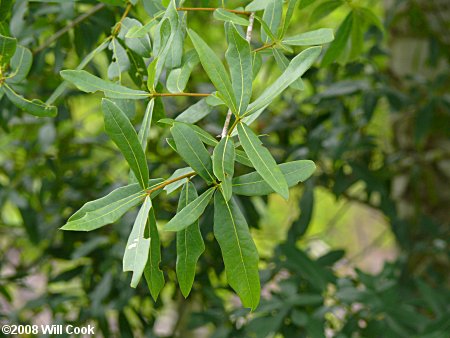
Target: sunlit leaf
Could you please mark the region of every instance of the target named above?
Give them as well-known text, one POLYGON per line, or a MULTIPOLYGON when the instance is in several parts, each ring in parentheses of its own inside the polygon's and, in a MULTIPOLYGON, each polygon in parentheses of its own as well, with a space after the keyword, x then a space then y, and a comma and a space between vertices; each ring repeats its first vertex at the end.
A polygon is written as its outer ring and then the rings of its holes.
POLYGON ((8 98, 14 105, 23 110, 35 116, 40 117, 55 117, 57 114, 57 108, 54 106, 48 105, 41 101, 37 99, 29 100, 18 94, 10 87, 6 83, 2 87, 5 93, 8 98))
POLYGON ((231 199, 232 193, 232 180, 234 173, 235 152, 234 143, 231 137, 227 136, 222 138, 215 148, 213 154, 213 170, 215 175, 221 182, 220 187, 222 192, 224 196, 227 201, 231 199))

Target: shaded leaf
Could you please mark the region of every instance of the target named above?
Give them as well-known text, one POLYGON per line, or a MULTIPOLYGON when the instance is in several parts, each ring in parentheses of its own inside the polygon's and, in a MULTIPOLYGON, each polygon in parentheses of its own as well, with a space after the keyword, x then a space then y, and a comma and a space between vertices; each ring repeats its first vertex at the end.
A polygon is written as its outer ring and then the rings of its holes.
POLYGON ((228 283, 236 292, 240 298, 244 307, 248 307, 255 310, 259 303, 260 293, 260 285, 258 269, 258 265, 259 259, 257 250, 252 238, 246 221, 241 211, 233 199, 228 202, 225 200, 222 194, 216 192, 214 204, 214 235, 220 246, 225 266, 225 269, 228 283))
POLYGON ((147 263, 145 267, 144 272, 145 278, 152 297, 156 301, 162 288, 163 288, 165 281, 163 272, 160 270, 159 265, 161 261, 161 254, 160 241, 154 212, 154 208, 150 209, 148 226, 146 229, 146 238, 150 238, 150 249, 148 255, 147 263))
MULTIPOLYGON (((263 196, 275 192, 264 180, 257 171, 237 177, 235 177, 232 182, 233 188, 233 193, 238 195, 253 196, 263 196)), ((307 160, 301 160, 284 163, 279 165, 278 166, 284 176, 288 186, 289 187, 296 186, 299 182, 303 182, 306 180, 312 175, 316 168, 314 162, 307 160)))
POLYGON ((209 184, 214 183, 214 179, 210 155, 197 134, 189 125, 179 122, 175 122, 171 128, 171 132, 175 140, 177 151, 187 164, 204 179, 209 184))
POLYGON ((267 7, 265 9, 263 15, 263 20, 266 24, 272 34, 267 34, 267 29, 262 28, 261 33, 261 37, 262 41, 266 43, 270 41, 270 40, 274 41, 273 36, 276 34, 281 22, 283 9, 283 0, 271 0, 267 7))
POLYGON ((10 72, 6 81, 6 83, 11 84, 15 84, 19 83, 25 79, 29 72, 31 68, 33 59, 32 54, 30 50, 22 46, 18 45, 14 54, 10 61, 10 72))
MULTIPOLYGON (((196 264, 200 255, 204 252, 205 247, 199 227, 198 220, 185 229, 178 232, 176 240, 177 253, 176 270, 178 282, 182 293, 184 297, 188 297, 194 281, 196 264)), ((198 196, 194 186, 191 182, 187 182, 183 187, 180 196, 177 212, 179 212, 190 203, 194 201, 198 196)))
POLYGON ((277 165, 274 159, 268 150, 264 147, 259 139, 248 126, 242 123, 237 124, 239 140, 255 169, 274 191, 278 193, 286 199, 288 199, 289 195, 288 184, 287 186, 286 180, 280 169, 277 165))
POLYGON ((83 70, 64 70, 60 72, 63 79, 73 84, 80 90, 85 92, 92 93, 98 91, 103 91, 107 97, 111 98, 138 99, 143 99, 148 98, 149 94, 147 92, 139 90, 134 90, 97 77, 83 70))
POLYGON ((3 65, 7 65, 15 53, 17 44, 17 40, 14 38, 2 35, 0 35, 0 66, 3 65))
POLYGON ((232 195, 232 180, 234 173, 235 152, 234 143, 231 137, 227 136, 222 138, 215 148, 213 154, 213 170, 215 175, 221 182, 220 187, 223 194, 226 200, 229 201, 232 195))
POLYGON ((216 188, 215 187, 211 187, 201 195, 187 205, 170 220, 164 227, 164 231, 179 231, 184 229, 195 222, 203 213, 206 207, 210 201, 214 192, 216 188))
POLYGON ((120 30, 118 34, 119 38, 123 39, 125 43, 128 47, 139 55, 143 57, 150 57, 151 53, 151 44, 149 36, 146 34, 140 37, 129 37, 128 34, 129 31, 134 28, 137 30, 141 29, 144 26, 137 20, 126 17, 122 22, 120 30))
MULTIPOLYGON (((185 178, 178 180, 170 184, 169 184, 163 188, 166 192, 168 194, 170 194, 176 190, 184 184, 188 182, 188 178, 185 178)), ((181 168, 174 171, 174 172, 167 180, 169 181, 175 179, 193 172, 193 169, 190 167, 184 167, 186 168, 181 168)))
POLYGON ((203 99, 192 105, 187 109, 176 117, 175 120, 181 122, 190 123, 192 124, 197 122, 202 119, 206 116, 212 111, 212 107, 211 106, 207 104, 205 99, 203 99))
POLYGON ((348 40, 351 34, 353 23, 353 16, 351 11, 347 16, 343 22, 339 27, 336 33, 336 37, 334 41, 330 45, 327 50, 322 60, 321 66, 325 67, 330 64, 337 59, 338 59, 344 50, 348 40))
POLYGON ((107 99, 102 99, 102 109, 104 114, 105 126, 106 131, 110 137, 118 147, 124 156, 142 188, 147 188, 149 177, 148 168, 144 152, 137 135, 130 121, 122 110, 113 102, 107 99))
POLYGON ((55 106, 47 105, 43 102, 37 99, 29 100, 18 94, 13 90, 5 83, 2 87, 5 93, 8 98, 14 105, 23 110, 35 116, 40 117, 55 117, 57 114, 57 109, 55 106))
POLYGON ((288 6, 283 22, 282 28, 280 34, 279 33, 280 38, 284 37, 285 34, 290 23, 295 10, 297 6, 298 0, 289 0, 288 2, 288 6))
POLYGON ((195 50, 191 50, 184 55, 183 60, 183 64, 181 68, 173 69, 169 74, 166 82, 166 86, 169 91, 173 93, 183 92, 186 86, 192 71, 194 67, 198 64, 199 60, 198 56, 195 50))
POLYGON ((195 48, 198 54, 200 61, 208 76, 213 83, 221 98, 232 111, 237 114, 236 102, 231 82, 223 64, 210 47, 192 30, 188 30, 188 33, 195 48))
POLYGON ((118 78, 121 83, 121 74, 129 69, 130 63, 128 56, 125 49, 117 39, 113 38, 109 44, 108 49, 112 51, 112 61, 108 68, 108 78, 113 79, 118 78))
POLYGON ((229 25, 228 34, 228 39, 229 45, 226 54, 226 59, 230 70, 233 90, 237 105, 237 114, 240 115, 244 113, 250 101, 252 93, 252 83, 253 79, 252 66, 252 57, 249 42, 241 36, 234 25, 229 25))
MULTIPOLYGON (((272 51, 277 64, 279 68, 284 72, 289 65, 289 60, 279 49, 275 48, 272 51)), ((290 87, 297 90, 304 90, 305 88, 303 81, 300 77, 291 84, 290 87)), ((257 114, 257 113, 250 115, 253 116, 257 114)), ((243 121, 249 124, 248 121, 243 121)))
POLYGON ((345 3, 344 1, 338 0, 329 0, 331 1, 326 1, 320 4, 313 10, 309 19, 309 23, 311 24, 315 24, 316 23, 327 16, 336 9, 345 3))
POLYGON ((260 95, 254 102, 250 104, 245 115, 248 115, 254 113, 270 104, 274 99, 290 85, 304 74, 318 57, 321 51, 321 47, 311 47, 302 52, 293 59, 291 61, 286 69, 281 76, 260 95))

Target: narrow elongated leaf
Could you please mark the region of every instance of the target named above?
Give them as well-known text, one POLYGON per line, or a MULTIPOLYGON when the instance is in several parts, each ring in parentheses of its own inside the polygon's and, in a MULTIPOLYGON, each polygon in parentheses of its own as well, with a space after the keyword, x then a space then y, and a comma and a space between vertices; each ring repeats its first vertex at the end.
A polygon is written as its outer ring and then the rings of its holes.
POLYGON ((150 57, 151 51, 151 44, 149 36, 146 34, 140 37, 129 37, 128 33, 131 29, 136 27, 138 31, 143 26, 138 20, 129 18, 127 17, 122 21, 120 30, 118 35, 120 39, 124 39, 125 43, 128 47, 139 55, 143 57, 150 57))
POLYGON ((249 159, 247 155, 244 151, 237 149, 235 149, 236 159, 236 161, 244 165, 249 167, 253 167, 253 166, 249 159))
POLYGON ((135 99, 135 100, 148 98, 149 94, 147 92, 139 90, 134 90, 99 78, 83 70, 64 70, 60 72, 63 79, 75 85, 79 90, 90 93, 98 91, 103 91, 106 96, 110 98, 129 99, 135 99))
POLYGON ((212 165, 210 155, 194 130, 188 125, 176 121, 171 128, 171 132, 175 140, 177 151, 187 164, 204 179, 210 185, 214 180, 212 165))
POLYGON ((213 51, 202 39, 199 35, 192 30, 189 30, 188 33, 198 54, 201 63, 211 81, 212 81, 220 96, 229 108, 237 115, 237 111, 236 102, 231 82, 223 64, 213 51))
POLYGON ((86 203, 79 211, 75 213, 61 229, 63 230, 84 231, 90 231, 101 227, 107 224, 113 223, 132 207, 140 203, 146 194, 138 184, 132 184, 115 190, 106 196, 97 200, 86 203))
MULTIPOLYGON (((284 72, 289 65, 289 61, 287 57, 278 49, 274 48, 272 51, 277 64, 279 68, 284 72)), ((298 79, 293 82, 290 86, 292 88, 298 90, 304 90, 305 88, 304 84, 300 76, 298 79)), ((256 115, 256 113, 251 115, 251 116, 256 115)), ((251 124, 249 123, 248 123, 245 121, 247 124, 251 124)))
POLYGON ((297 6, 298 0, 289 0, 288 3, 288 8, 286 12, 285 17, 283 21, 283 25, 281 31, 281 32, 279 35, 280 38, 284 37, 285 34, 290 23, 295 10, 297 6))
POLYGON ((31 68, 33 59, 32 54, 30 50, 22 46, 18 45, 14 54, 10 61, 10 73, 6 81, 9 84, 15 84, 19 83, 25 79, 29 72, 31 68))
POLYGON ((108 78, 112 80, 113 79, 118 78, 119 82, 121 82, 121 74, 129 69, 130 63, 127 53, 125 49, 119 41, 119 40, 114 37, 108 47, 108 48, 112 53, 112 60, 108 68, 108 78))
POLYGON ((194 67, 198 64, 199 60, 198 56, 195 50, 190 50, 192 51, 187 52, 183 58, 183 63, 182 67, 172 70, 169 74, 166 82, 166 86, 169 91, 173 93, 183 92, 186 86, 192 71, 194 67))
POLYGON ((136 26, 131 27, 127 32, 125 35, 126 38, 142 38, 146 36, 150 32, 151 28, 155 26, 159 22, 155 19, 158 17, 153 17, 149 22, 144 25, 140 27, 136 26))
POLYGON ((221 182, 220 186, 223 194, 226 200, 229 201, 232 195, 232 180, 234 173, 235 151, 234 143, 231 137, 227 136, 221 139, 221 140, 215 148, 213 154, 213 170, 215 175, 221 182))
POLYGON ((253 79, 252 66, 252 59, 250 46, 248 41, 241 36, 234 25, 229 25, 228 34, 228 39, 229 45, 226 54, 226 59, 230 70, 233 90, 237 105, 237 114, 240 115, 244 113, 250 101, 252 93, 252 83, 253 79))
MULTIPOLYGON (((232 182, 233 189, 233 193, 240 195, 251 196, 260 196, 267 195, 274 192, 274 191, 264 180, 257 171, 237 177, 235 177, 232 182)), ((279 165, 278 166, 285 178, 288 186, 291 187, 296 185, 300 182, 304 182, 306 180, 312 175, 316 168, 314 162, 307 160, 301 160, 284 163, 279 165)))
POLYGON ((314 24, 316 23, 327 16, 336 9, 342 5, 345 4, 345 1, 337 0, 330 0, 324 2, 320 4, 313 10, 309 19, 309 23, 314 24))
POLYGON ((240 122, 237 127, 240 142, 253 165, 256 170, 269 185, 275 191, 288 200, 289 194, 288 186, 286 180, 280 169, 277 165, 274 159, 268 150, 264 147, 259 139, 248 126, 240 122))
POLYGON ((0 34, 0 65, 7 65, 14 54, 16 50, 17 42, 15 38, 4 36, 0 34))
POLYGON ((268 105, 290 85, 304 74, 318 57, 321 51, 321 47, 311 47, 302 52, 293 59, 291 61, 286 69, 281 76, 260 95, 253 103, 249 105, 248 109, 245 115, 249 115, 268 105))
POLYGON ((137 135, 130 121, 122 110, 113 102, 107 99, 102 99, 102 109, 104 114, 105 128, 108 134, 121 151, 131 168, 142 188, 147 188, 148 181, 149 177, 148 168, 144 152, 137 135))
MULTIPOLYGON (((176 181, 170 184, 169 184, 163 188, 169 196, 169 194, 170 194, 187 182, 188 182, 188 178, 184 178, 176 181)), ((182 168, 175 170, 173 174, 168 178, 168 181, 179 178, 182 176, 189 174, 193 172, 193 169, 190 167, 185 167, 187 168, 182 168)))
POLYGON ((235 24, 244 26, 248 26, 249 24, 249 20, 238 15, 234 13, 227 11, 222 8, 219 8, 215 10, 213 15, 216 20, 219 20, 232 23, 235 24))
POLYGON ((150 246, 150 238, 145 238, 145 228, 147 224, 149 212, 152 207, 152 204, 149 196, 146 196, 144 202, 139 211, 128 239, 123 259, 123 271, 133 271, 130 287, 136 288, 140 280, 145 268, 148 259, 150 246))
POLYGON ((159 47, 156 40, 153 49, 153 54, 156 55, 154 81, 153 85, 155 88, 158 82, 165 63, 165 60, 170 48, 174 35, 172 31, 171 22, 166 18, 159 23, 158 28, 159 28, 156 33, 159 38, 159 47))
POLYGON ((282 42, 289 45, 302 46, 306 46, 317 45, 331 42, 334 38, 333 30, 328 28, 323 28, 316 30, 312 31, 303 33, 283 39, 282 42))
POLYGON ((149 211, 149 220, 148 225, 146 228, 146 238, 150 238, 150 249, 148 253, 148 259, 144 271, 145 278, 151 294, 152 298, 156 301, 162 288, 163 288, 165 282, 163 273, 160 269, 159 265, 161 261, 161 254, 160 241, 157 227, 156 220, 153 208, 149 211))
MULTIPOLYGON (((283 0, 271 0, 268 6, 264 9, 263 20, 267 25, 272 33, 272 34, 276 34, 277 31, 281 22, 283 9, 283 0)), ((261 31, 261 37, 262 41, 266 43, 270 40, 274 39, 266 34, 266 29, 265 31, 264 26, 261 31)))
POLYGON ((191 123, 191 124, 195 123, 199 121, 209 114, 210 114, 212 110, 211 106, 207 104, 205 99, 202 99, 187 109, 176 117, 175 120, 180 122, 191 123))
POLYGON ((2 87, 8 98, 14 105, 23 110, 35 116, 40 117, 55 117, 57 114, 57 109, 55 106, 47 105, 43 102, 37 99, 29 100, 18 94, 13 90, 5 83, 2 87))
POLYGON ((353 17, 352 12, 350 12, 339 27, 336 33, 336 37, 334 41, 330 45, 327 50, 322 60, 322 66, 324 67, 330 64, 337 59, 338 59, 344 50, 350 36, 352 30, 353 22, 353 17))
POLYGON ((256 11, 263 10, 270 4, 272 0, 255 0, 253 1, 245 7, 245 10, 248 11, 256 11))
POLYGON ((186 228, 197 220, 203 213, 206 207, 210 201, 215 190, 215 187, 211 187, 201 195, 191 202, 186 206, 171 219, 164 227, 164 231, 178 231, 182 230, 186 228))
MULTIPOLYGON (((195 270, 198 259, 205 249, 205 247, 199 227, 198 220, 185 229, 178 232, 176 240, 177 253, 176 270, 178 282, 182 293, 184 297, 188 296, 192 287, 195 276, 195 270)), ((190 181, 183 186, 180 196, 177 212, 179 212, 198 197, 195 187, 190 181)))
POLYGON ((214 235, 220 246, 225 266, 225 269, 228 283, 236 292, 239 296, 244 306, 255 310, 258 305, 260 297, 260 285, 258 269, 258 263, 259 259, 257 250, 250 233, 245 218, 236 203, 231 199, 228 203, 220 193, 216 193, 214 204, 214 235))

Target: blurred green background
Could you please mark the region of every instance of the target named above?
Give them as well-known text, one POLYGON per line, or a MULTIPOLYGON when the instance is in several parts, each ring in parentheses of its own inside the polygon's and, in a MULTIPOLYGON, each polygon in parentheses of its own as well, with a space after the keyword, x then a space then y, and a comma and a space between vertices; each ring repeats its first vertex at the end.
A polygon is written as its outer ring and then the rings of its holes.
MULTIPOLYGON (((127 183, 128 168, 124 159, 104 132, 99 95, 88 95, 71 88, 58 100, 58 117, 37 119, 16 109, 4 96, 0 101, 0 324, 94 324, 98 337, 340 337, 450 337, 449 253, 450 157, 450 6, 446 0, 324 1, 301 0, 289 30, 293 34, 328 26, 337 30, 349 12, 366 13, 354 24, 346 42, 346 49, 333 64, 321 67, 320 62, 305 74, 306 91, 288 89, 261 116, 254 126, 278 162, 301 159, 315 160, 318 168, 312 179, 292 189, 289 202, 277 196, 238 199, 247 217, 261 257, 262 302, 254 314, 242 309, 238 299, 226 283, 220 251, 212 236, 212 210, 208 209, 200 224, 207 249, 199 261, 195 284, 188 299, 182 298, 175 279, 175 243, 173 234, 160 231, 163 245, 161 266, 167 282, 158 301, 154 303, 144 282, 136 290, 129 287, 130 275, 122 272, 122 256, 136 209, 114 224, 89 233, 64 232, 57 230, 81 205, 127 183)), ((97 1, 16 1, 8 21, 11 34, 34 52, 33 67, 27 81, 19 87, 23 95, 46 100, 61 82, 59 70, 76 68, 84 56, 100 44, 123 13, 124 5, 113 6, 111 1, 47 46, 48 38, 97 5, 97 1)), ((153 123, 147 155, 151 177, 167 177, 183 163, 165 142, 169 129, 153 123)), ((197 12, 187 14, 188 23, 223 56, 226 46, 222 23, 214 20, 211 13, 197 12)), ((281 72, 269 53, 253 86, 258 93, 281 72)), ((162 227, 176 211, 177 194, 158 196, 158 226, 162 227)), ((220 133, 226 111, 219 107, 198 124, 215 136, 220 133)), ((187 92, 208 92, 214 90, 199 65, 192 74, 187 92)), ((96 56, 85 69, 105 79, 111 55, 108 49, 96 56)), ((164 115, 175 116, 197 100, 185 98, 166 98, 164 115)), ((152 1, 142 1, 129 14, 145 23, 149 21, 152 1)), ((222 1, 185 1, 185 7, 221 7, 222 1)), ((138 126, 145 107, 138 101, 131 120, 138 126)), ((226 8, 236 8, 248 2, 224 1, 226 8)), ((135 87, 128 75, 123 80, 129 87, 135 87)), ((185 50, 193 48, 187 40, 185 50)), ((261 30, 256 23, 254 35, 261 30)))

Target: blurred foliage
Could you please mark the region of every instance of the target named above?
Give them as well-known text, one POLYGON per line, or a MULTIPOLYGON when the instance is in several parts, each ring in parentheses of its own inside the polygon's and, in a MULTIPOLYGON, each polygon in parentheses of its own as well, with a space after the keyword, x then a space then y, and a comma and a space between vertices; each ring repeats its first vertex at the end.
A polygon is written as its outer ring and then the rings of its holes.
MULTIPOLYGON (((161 233, 163 246, 162 263, 168 281, 158 301, 154 303, 143 283, 135 290, 129 287, 129 276, 122 273, 122 255, 136 211, 129 213, 115 224, 90 233, 65 233, 58 230, 72 213, 86 201, 100 197, 126 182, 127 168, 121 156, 104 133, 98 98, 69 89, 58 102, 58 117, 37 119, 21 112, 4 97, 0 97, 0 251, 0 323, 93 323, 103 336, 190 337, 410 337, 445 338, 449 331, 449 198, 450 149, 449 140, 450 88, 448 25, 449 10, 444 1, 361 1, 364 14, 356 16, 355 1, 301 1, 294 15, 292 30, 302 32, 324 22, 338 29, 336 40, 347 46, 347 51, 325 67, 313 68, 304 75, 305 91, 288 90, 262 114, 256 125, 261 134, 271 133, 265 141, 278 162, 308 158, 316 162, 319 170, 297 195, 300 212, 298 218, 289 220, 286 236, 274 241, 272 252, 261 260, 262 302, 254 313, 242 310, 237 299, 226 285, 219 247, 212 238, 212 210, 208 209, 200 225, 207 249, 199 261, 195 285, 187 301, 175 287, 175 241, 171 234, 161 233), (339 272, 339 266, 349 264, 344 251, 336 249, 319 256, 311 254, 302 240, 310 225, 319 188, 327 190, 339 200, 365 205, 382 213, 387 221, 399 247, 399 256, 375 275, 356 269, 352 274, 339 272), (340 39, 339 32, 350 12, 357 18, 346 36, 340 39)), ((23 45, 35 52, 31 73, 20 89, 29 98, 48 98, 61 82, 59 70, 74 67, 106 37, 123 12, 122 2, 103 1, 106 5, 41 50, 51 36, 97 4, 93 1, 47 3, 16 0, 11 15, 1 22, 1 32, 9 31, 23 45)), ((148 154, 150 170, 155 177, 168 177, 181 163, 164 140, 168 136, 162 128, 152 127, 148 154)), ((221 44, 221 25, 208 13, 189 13, 189 21, 204 33, 210 41, 221 44)), ((260 211, 271 199, 239 198, 254 232, 265 221, 260 211)), ((158 219, 167 221, 176 210, 176 196, 161 194, 158 219)), ((202 126, 215 135, 219 133, 226 111, 218 109, 203 120, 202 126)), ((111 55, 106 49, 87 66, 91 73, 105 75, 111 55)), ((173 117, 195 99, 164 99, 166 116, 173 117)), ((266 62, 254 87, 263 88, 278 70, 275 62, 266 62)), ((203 72, 195 70, 188 85, 193 92, 208 88, 203 72)), ((130 13, 147 23, 154 2, 143 2, 130 13)), ((189 6, 222 6, 222 1, 186 1, 189 6)), ((136 104, 136 121, 141 121, 144 107, 136 104)), ((225 1, 227 8, 235 8, 243 2, 225 1)), ((360 226, 365 227, 366 219, 359 219, 360 226)))

